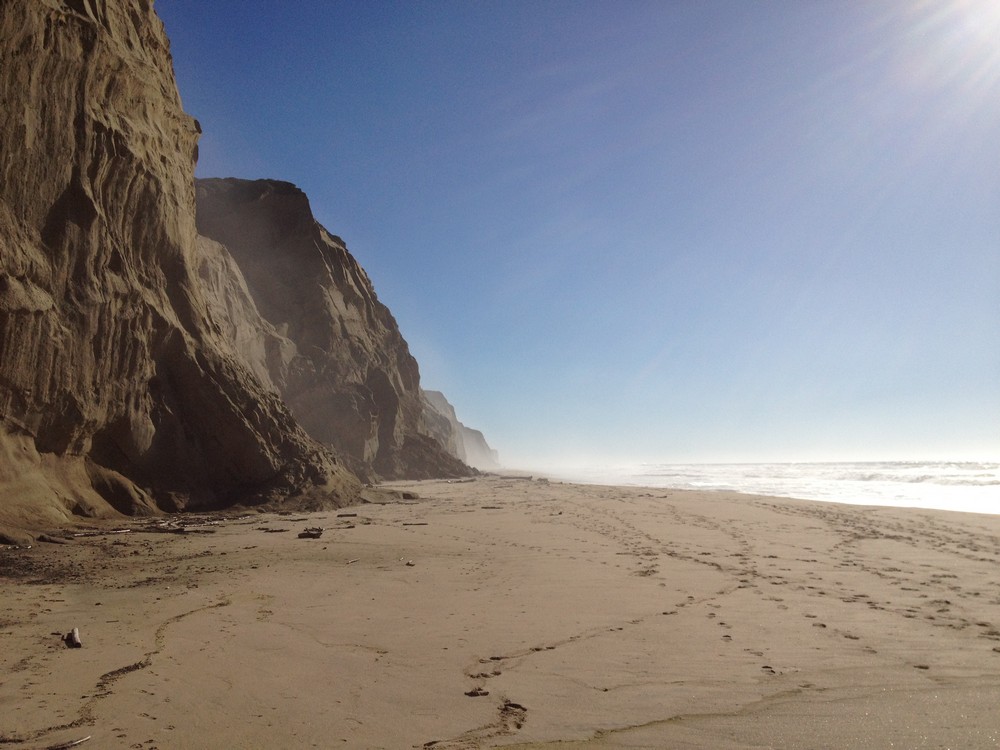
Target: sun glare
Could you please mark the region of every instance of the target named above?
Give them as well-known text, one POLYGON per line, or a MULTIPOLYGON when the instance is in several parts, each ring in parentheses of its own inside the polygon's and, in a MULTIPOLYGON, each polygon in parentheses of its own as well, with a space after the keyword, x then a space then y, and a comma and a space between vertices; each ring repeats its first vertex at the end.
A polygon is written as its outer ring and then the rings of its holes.
POLYGON ((913 29, 916 42, 928 45, 924 51, 927 65, 936 69, 924 72, 941 77, 940 83, 956 86, 968 92, 986 94, 993 91, 1000 80, 1000 0, 952 0, 948 2, 928 2, 915 6, 916 18, 913 29))

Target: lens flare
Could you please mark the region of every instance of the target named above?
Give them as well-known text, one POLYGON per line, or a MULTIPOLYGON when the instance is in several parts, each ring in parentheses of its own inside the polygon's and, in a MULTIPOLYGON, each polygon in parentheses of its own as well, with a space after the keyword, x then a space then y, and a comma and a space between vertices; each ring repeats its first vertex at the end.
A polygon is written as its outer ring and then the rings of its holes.
POLYGON ((1000 5, 996 0, 953 0, 949 2, 923 2, 913 6, 913 21, 911 25, 911 39, 923 64, 912 71, 925 81, 953 87, 967 94, 985 96, 995 93, 1000 77, 1000 5))

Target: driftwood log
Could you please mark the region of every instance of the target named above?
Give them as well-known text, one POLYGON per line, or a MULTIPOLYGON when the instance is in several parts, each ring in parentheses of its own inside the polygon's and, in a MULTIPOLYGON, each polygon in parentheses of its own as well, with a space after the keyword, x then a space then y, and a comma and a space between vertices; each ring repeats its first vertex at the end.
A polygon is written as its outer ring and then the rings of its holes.
POLYGON ((49 746, 45 750, 66 750, 84 743, 90 740, 92 736, 87 736, 77 740, 61 743, 49 746))

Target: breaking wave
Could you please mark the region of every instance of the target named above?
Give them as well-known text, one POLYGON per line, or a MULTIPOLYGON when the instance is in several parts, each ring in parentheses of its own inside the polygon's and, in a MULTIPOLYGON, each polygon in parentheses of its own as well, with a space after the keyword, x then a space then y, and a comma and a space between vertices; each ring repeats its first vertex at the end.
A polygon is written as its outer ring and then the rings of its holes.
POLYGON ((557 472, 559 478, 589 483, 685 489, 727 490, 741 493, 899 507, 914 507, 996 514, 1000 514, 1000 462, 950 462, 874 462, 731 464, 639 464, 628 466, 589 467, 557 472))

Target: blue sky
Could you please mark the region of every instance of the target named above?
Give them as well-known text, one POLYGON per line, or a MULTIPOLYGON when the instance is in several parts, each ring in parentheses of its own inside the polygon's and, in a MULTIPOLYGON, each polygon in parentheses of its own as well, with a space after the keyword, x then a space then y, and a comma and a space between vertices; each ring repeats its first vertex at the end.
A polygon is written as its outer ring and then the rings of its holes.
POLYGON ((167 27, 184 108, 203 123, 198 175, 291 180, 308 193, 316 218, 345 240, 394 314, 421 367, 423 387, 445 391, 464 422, 483 431, 508 465, 530 467, 633 460, 666 462, 1000 457, 1000 44, 1000 6, 989 0, 646 2, 363 2, 248 0, 157 0, 155 8, 167 27))

